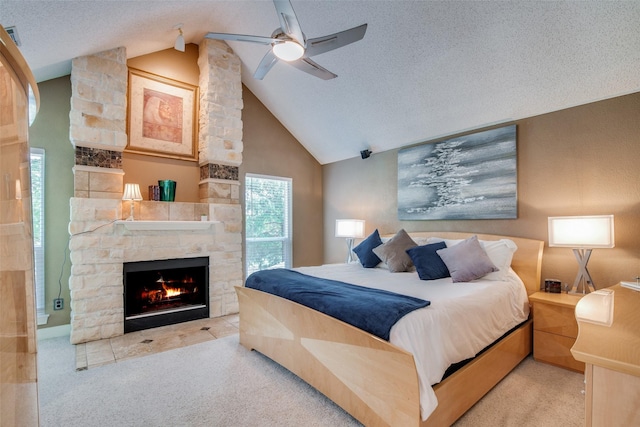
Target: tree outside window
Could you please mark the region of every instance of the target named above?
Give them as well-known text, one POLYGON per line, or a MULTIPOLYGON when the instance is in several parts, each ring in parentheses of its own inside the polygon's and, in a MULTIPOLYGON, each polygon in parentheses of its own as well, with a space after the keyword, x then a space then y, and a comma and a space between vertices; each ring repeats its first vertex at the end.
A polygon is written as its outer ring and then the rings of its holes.
POLYGON ((245 181, 245 230, 246 250, 245 259, 247 275, 259 270, 274 268, 290 268, 292 256, 291 217, 291 193, 292 182, 290 178, 266 176, 247 174, 245 181))

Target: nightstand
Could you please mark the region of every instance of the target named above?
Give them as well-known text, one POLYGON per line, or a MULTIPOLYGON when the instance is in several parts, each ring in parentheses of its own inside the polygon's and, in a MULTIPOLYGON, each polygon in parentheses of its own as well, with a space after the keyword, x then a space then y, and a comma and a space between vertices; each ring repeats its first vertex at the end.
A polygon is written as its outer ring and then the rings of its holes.
POLYGON ((583 296, 563 293, 558 294, 541 292, 537 292, 529 296, 529 300, 532 305, 534 338, 533 350, 534 360, 547 363, 571 370, 584 373, 585 364, 575 360, 570 351, 576 339, 578 332, 577 322, 575 318, 575 306, 583 296))

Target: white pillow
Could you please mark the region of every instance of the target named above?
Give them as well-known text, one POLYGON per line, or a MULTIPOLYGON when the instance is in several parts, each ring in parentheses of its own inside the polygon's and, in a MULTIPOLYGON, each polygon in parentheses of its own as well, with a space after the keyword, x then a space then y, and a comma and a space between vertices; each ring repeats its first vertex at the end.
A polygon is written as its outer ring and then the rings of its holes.
POLYGON ((423 246, 429 244, 429 238, 423 237, 412 237, 412 238, 416 243, 419 246, 423 246))
MULTIPOLYGON (((500 270, 488 274, 483 277, 484 279, 500 281, 508 280, 507 278, 513 255, 517 249, 517 245, 511 239, 501 239, 496 241, 480 240, 481 245, 493 263, 500 270)), ((427 242, 434 243, 444 241, 448 248, 461 242, 466 239, 447 239, 436 237, 429 237, 427 242)))
POLYGON ((496 241, 481 241, 481 244, 494 264, 499 268, 499 271, 491 273, 483 277, 486 279, 503 281, 507 279, 513 255, 517 249, 517 245, 510 239, 503 239, 496 241))

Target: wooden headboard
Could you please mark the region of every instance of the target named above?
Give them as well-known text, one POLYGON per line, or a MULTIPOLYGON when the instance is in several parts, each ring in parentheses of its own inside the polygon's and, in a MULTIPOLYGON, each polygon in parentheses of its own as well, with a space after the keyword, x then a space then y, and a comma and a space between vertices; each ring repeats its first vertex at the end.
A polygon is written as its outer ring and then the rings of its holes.
MULTIPOLYGON (((447 239, 464 239, 477 234, 479 240, 491 240, 510 239, 519 247, 514 254, 511 265, 513 269, 523 281, 529 295, 539 291, 541 284, 541 269, 544 241, 517 237, 463 232, 451 232, 430 231, 426 232, 407 232, 410 236, 419 238, 434 237, 439 237, 447 239)), ((393 237, 393 235, 386 235, 383 237, 393 237)))

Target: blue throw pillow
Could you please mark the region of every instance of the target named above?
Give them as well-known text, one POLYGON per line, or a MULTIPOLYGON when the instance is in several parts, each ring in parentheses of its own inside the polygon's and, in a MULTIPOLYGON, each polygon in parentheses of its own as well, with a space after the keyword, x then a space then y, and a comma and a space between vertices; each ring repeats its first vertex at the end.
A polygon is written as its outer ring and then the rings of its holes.
POLYGON ((411 259, 421 280, 431 280, 450 277, 449 270, 436 251, 447 247, 444 242, 436 242, 438 243, 429 244, 408 249, 407 253, 411 259))
POLYGON ((383 244, 377 229, 375 231, 353 249, 353 250, 357 255, 363 267, 368 268, 373 268, 377 266, 382 260, 371 250, 383 244))

